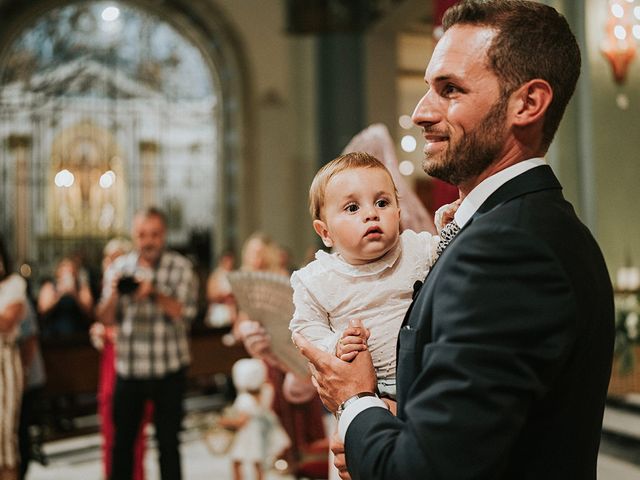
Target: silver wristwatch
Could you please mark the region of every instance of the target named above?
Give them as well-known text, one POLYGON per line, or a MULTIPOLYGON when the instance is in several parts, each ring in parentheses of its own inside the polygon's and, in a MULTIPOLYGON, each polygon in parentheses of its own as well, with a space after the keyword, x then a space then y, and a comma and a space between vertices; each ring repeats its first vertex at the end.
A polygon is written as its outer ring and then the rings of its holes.
POLYGON ((348 398, 343 402, 339 405, 335 413, 336 420, 339 420, 341 415, 348 405, 352 403, 361 398, 368 397, 377 397, 376 393, 370 392, 360 392, 348 398))

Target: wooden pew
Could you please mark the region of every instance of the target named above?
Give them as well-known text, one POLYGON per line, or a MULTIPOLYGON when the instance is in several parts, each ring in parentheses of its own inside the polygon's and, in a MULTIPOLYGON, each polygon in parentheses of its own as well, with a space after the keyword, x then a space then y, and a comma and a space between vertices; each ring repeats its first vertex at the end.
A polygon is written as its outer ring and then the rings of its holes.
MULTIPOLYGON (((67 395, 75 395, 96 392, 98 387, 100 354, 90 343, 88 335, 81 335, 63 339, 44 339, 41 343, 47 377, 47 383, 44 390, 46 396, 67 395)), ((230 374, 233 363, 241 358, 248 357, 242 345, 235 345, 230 347, 223 345, 222 338, 230 331, 226 329, 201 329, 191 332, 190 343, 192 362, 188 372, 188 379, 192 380, 217 374, 230 374)))

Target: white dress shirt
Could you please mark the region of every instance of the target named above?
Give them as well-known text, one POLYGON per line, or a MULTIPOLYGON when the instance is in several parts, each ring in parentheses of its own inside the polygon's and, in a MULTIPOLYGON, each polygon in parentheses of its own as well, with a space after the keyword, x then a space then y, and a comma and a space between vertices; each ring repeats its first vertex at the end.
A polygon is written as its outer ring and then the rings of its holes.
MULTIPOLYGON (((454 216, 456 222, 460 228, 463 228, 487 198, 505 183, 529 170, 546 164, 545 158, 535 158, 526 160, 506 168, 484 180, 479 184, 465 197, 454 216)), ((387 409, 387 405, 381 399, 374 397, 363 397, 349 404, 341 415, 338 427, 340 436, 344 443, 347 430, 351 422, 359 413, 368 408, 375 407, 379 407, 387 409)))

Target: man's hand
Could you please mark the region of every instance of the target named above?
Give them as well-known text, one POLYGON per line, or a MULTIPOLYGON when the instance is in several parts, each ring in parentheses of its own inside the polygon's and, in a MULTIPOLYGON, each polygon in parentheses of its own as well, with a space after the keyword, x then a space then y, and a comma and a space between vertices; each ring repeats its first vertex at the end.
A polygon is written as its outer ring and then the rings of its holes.
POLYGON ((345 451, 344 450, 344 445, 341 440, 338 432, 336 431, 332 436, 330 442, 330 448, 334 456, 334 466, 338 469, 340 478, 343 480, 350 480, 351 478, 349 472, 347 471, 345 451))
POLYGON ((360 352, 352 362, 345 362, 336 357, 333 353, 325 352, 315 347, 299 333, 294 333, 293 338, 296 345, 302 354, 309 360, 311 372, 317 384, 317 388, 322 401, 331 412, 335 412, 338 406, 347 399, 361 392, 376 392, 376 377, 370 353, 368 350, 360 352))
POLYGON ((182 310, 183 306, 180 301, 170 296, 157 292, 150 278, 142 277, 138 279, 139 283, 133 297, 136 301, 141 301, 149 299, 153 301, 161 310, 175 322, 182 320, 182 310))
POLYGON ((136 301, 140 301, 146 299, 154 292, 154 288, 151 279, 138 279, 139 283, 138 288, 135 290, 134 297, 136 301))

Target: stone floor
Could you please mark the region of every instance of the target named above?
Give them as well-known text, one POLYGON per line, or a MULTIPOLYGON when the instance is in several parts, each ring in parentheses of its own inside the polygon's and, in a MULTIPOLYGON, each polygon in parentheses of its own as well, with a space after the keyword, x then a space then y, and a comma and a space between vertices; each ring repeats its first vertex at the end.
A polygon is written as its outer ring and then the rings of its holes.
MULTIPOLYGON (((28 480, 98 480, 102 479, 99 444, 99 439, 96 435, 78 439, 77 452, 60 455, 52 455, 50 465, 44 467, 36 463, 32 465, 28 476, 28 480)), ((231 479, 230 463, 227 458, 210 453, 202 440, 195 435, 188 435, 183 442, 182 447, 184 480, 224 480, 231 479)), ((608 454, 601 454, 599 459, 598 474, 599 480, 638 480, 640 476, 640 467, 619 459, 608 454)), ((154 480, 159 479, 155 451, 151 450, 147 454, 145 463, 148 480, 154 480)), ((293 477, 272 471, 266 476, 266 480, 292 480, 293 477)), ((253 479, 252 472, 247 472, 246 480, 253 479)))
MULTIPOLYGON (((51 464, 45 467, 36 463, 31 465, 27 480, 99 480, 103 479, 99 445, 99 439, 96 434, 79 440, 77 453, 51 456, 51 464)), ((184 480, 224 480, 232 478, 231 474, 230 461, 223 456, 215 455, 209 452, 204 442, 199 438, 193 435, 188 435, 183 439, 182 452, 184 480)), ((157 465, 155 449, 151 449, 146 455, 145 466, 147 480, 154 480, 160 478, 157 465)), ((293 477, 285 475, 273 471, 266 474, 266 480, 292 480, 293 477)), ((246 480, 253 479, 253 472, 247 472, 246 480)))
MULTIPOLYGON (((90 434, 44 444, 44 450, 50 462, 46 467, 35 462, 31 464, 28 480, 102 480, 101 454, 100 450, 101 440, 99 434, 90 434)), ((640 415, 624 416, 624 413, 608 406, 605 416, 605 428, 609 433, 603 437, 601 452, 599 457, 598 474, 599 480, 640 480, 640 441, 622 441, 616 440, 618 427, 636 433, 640 439, 640 415)), ((209 449, 203 438, 203 427, 210 419, 209 414, 197 409, 186 417, 181 449, 184 475, 184 480, 222 480, 231 479, 230 460, 223 455, 214 455, 209 449)), ((151 444, 145 459, 147 480, 159 480, 155 447, 151 444)), ((291 476, 272 471, 266 475, 266 480, 293 480, 291 476)), ((248 471, 245 478, 249 480, 253 478, 253 472, 248 471)))

